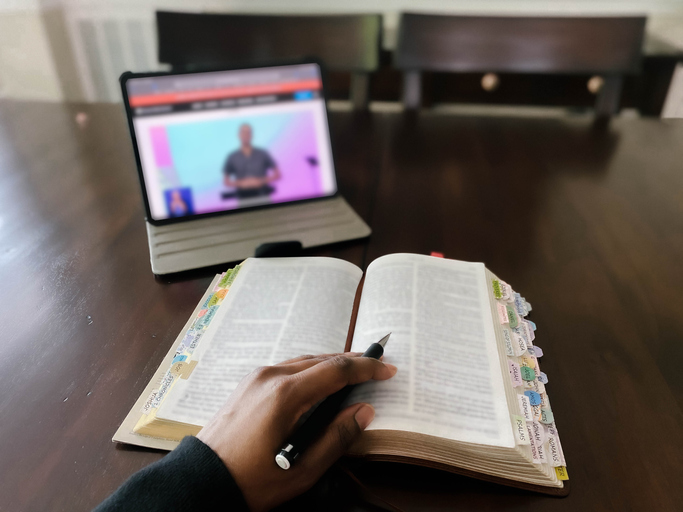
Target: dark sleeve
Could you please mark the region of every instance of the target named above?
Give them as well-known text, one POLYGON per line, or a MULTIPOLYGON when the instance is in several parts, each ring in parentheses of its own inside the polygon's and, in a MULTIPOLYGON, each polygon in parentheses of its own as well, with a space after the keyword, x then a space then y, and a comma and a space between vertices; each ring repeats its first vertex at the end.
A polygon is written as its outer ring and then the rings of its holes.
POLYGON ((240 490, 223 462, 213 450, 195 437, 189 436, 184 438, 177 448, 159 461, 137 472, 131 477, 116 491, 98 506, 92 512, 114 512, 143 510, 147 512, 182 512, 220 510, 248 512, 248 508, 240 490))
POLYGON ((233 154, 229 155, 225 162, 223 169, 223 174, 226 176, 230 176, 231 178, 235 174, 233 166, 233 160, 232 155, 233 154))

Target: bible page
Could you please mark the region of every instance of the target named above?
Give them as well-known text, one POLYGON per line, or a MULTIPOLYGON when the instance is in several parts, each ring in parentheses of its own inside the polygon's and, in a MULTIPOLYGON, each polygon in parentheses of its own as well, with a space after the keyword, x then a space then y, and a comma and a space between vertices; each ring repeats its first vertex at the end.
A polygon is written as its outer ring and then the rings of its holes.
POLYGON ((348 332, 356 291, 363 272, 351 263, 331 258, 285 258, 279 259, 249 259, 245 262, 192 357, 199 362, 187 380, 178 380, 160 406, 157 417, 202 426, 217 412, 244 376, 259 366, 270 365, 305 354, 343 352, 348 332))
POLYGON ((515 445, 507 404, 486 284, 484 265, 412 254, 393 254, 376 259, 367 269, 351 350, 361 352, 388 333, 392 334, 385 348, 385 360, 398 366, 398 375, 387 381, 366 383, 360 386, 351 397, 353 402, 366 401, 376 408, 376 416, 369 429, 404 430, 472 443, 511 447, 515 445))

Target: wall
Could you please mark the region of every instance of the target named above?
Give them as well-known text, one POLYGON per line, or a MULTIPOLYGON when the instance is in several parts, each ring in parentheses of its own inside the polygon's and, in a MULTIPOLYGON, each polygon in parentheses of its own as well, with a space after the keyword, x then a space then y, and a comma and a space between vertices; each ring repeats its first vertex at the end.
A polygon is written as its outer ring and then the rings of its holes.
POLYGON ((474 14, 556 14, 571 15, 594 14, 648 14, 651 18, 648 27, 660 27, 659 32, 683 45, 683 2, 675 0, 479 0, 475 2, 462 0, 346 0, 343 4, 329 0, 25 0, 0 0, 0 97, 80 101, 118 101, 116 78, 124 69, 147 70, 157 68, 154 25, 154 9, 264 13, 325 13, 380 12, 385 15, 385 47, 393 48, 400 11, 439 12, 474 14))
POLYGON ((50 43, 42 25, 38 1, 1 0, 0 5, 0 97, 12 97, 45 100, 61 100, 62 93, 55 65, 50 52, 50 43))

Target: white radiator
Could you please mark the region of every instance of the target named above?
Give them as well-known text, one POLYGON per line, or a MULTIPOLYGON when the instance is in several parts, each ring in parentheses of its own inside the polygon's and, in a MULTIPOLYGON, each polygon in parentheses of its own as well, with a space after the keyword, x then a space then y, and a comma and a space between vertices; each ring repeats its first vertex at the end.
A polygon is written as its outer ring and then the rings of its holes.
POLYGON ((162 69, 157 60, 157 50, 154 11, 143 9, 132 12, 105 12, 100 8, 95 12, 66 10, 65 14, 67 26, 86 101, 93 102, 117 102, 121 100, 118 78, 123 71, 151 71, 162 69))

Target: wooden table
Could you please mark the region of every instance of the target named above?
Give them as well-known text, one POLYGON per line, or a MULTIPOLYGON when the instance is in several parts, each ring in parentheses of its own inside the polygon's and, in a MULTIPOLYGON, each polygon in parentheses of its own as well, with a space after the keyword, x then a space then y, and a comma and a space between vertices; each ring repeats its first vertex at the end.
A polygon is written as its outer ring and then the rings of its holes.
MULTIPOLYGON (((573 493, 566 499, 555 499, 429 470, 384 464, 368 465, 357 474, 374 493, 407 511, 519 509, 548 510, 678 510, 683 500, 683 440, 683 123, 621 119, 605 129, 594 128, 589 119, 375 115, 332 114, 333 142, 342 192, 375 231, 369 241, 347 243, 309 252, 343 258, 363 266, 384 253, 440 251, 453 258, 484 262, 532 302, 548 385, 568 461, 573 493)), ((157 280, 150 271, 139 189, 122 110, 114 105, 70 105, 3 102, 0 106, 0 290, 2 340, 0 414, 0 511, 88 511, 138 469, 161 457, 163 453, 111 444, 111 436, 147 382, 218 268, 157 280), (74 119, 77 112, 88 113, 87 125, 81 129, 74 119)))

